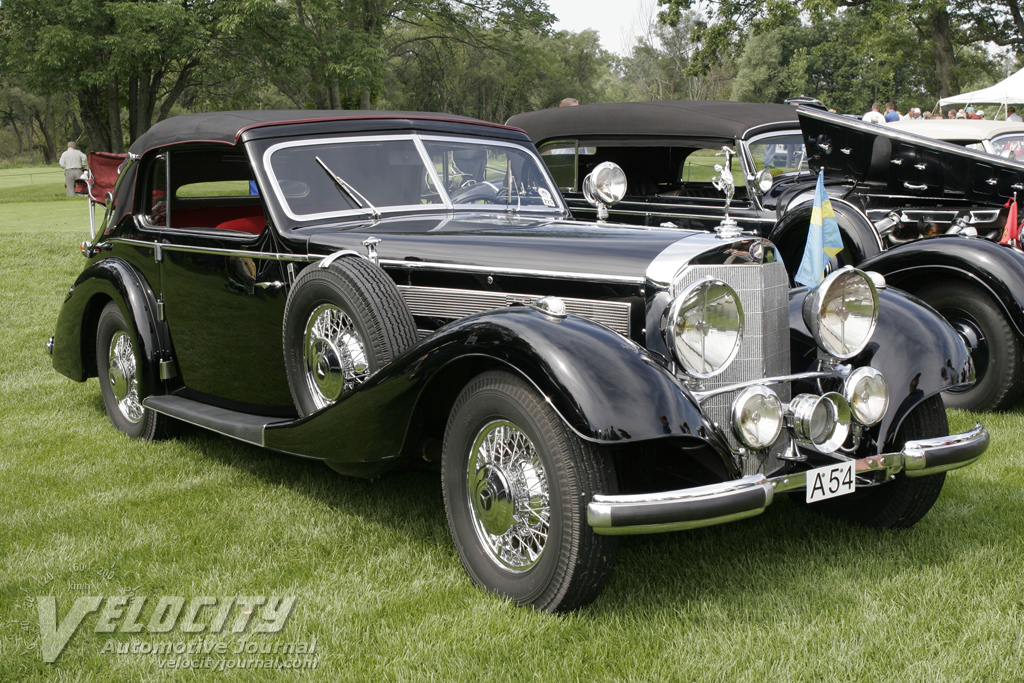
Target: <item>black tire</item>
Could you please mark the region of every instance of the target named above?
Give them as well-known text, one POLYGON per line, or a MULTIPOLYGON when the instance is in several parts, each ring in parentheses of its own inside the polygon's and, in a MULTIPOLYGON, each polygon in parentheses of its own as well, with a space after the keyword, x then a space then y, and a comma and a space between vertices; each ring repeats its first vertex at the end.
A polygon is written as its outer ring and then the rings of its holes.
POLYGON ((130 437, 151 440, 156 438, 166 418, 143 406, 138 384, 138 376, 142 368, 137 339, 133 329, 126 322, 116 302, 109 302, 101 312, 98 320, 96 338, 96 364, 104 405, 113 425, 130 437))
MULTIPOLYGON (((900 472, 892 482, 858 491, 849 495, 812 504, 808 507, 817 512, 865 526, 880 529, 901 529, 908 528, 918 522, 931 508, 937 500, 945 480, 945 473, 910 479, 900 472)), ((898 431, 895 447, 901 449, 907 441, 948 435, 949 431, 947 419, 941 398, 934 395, 915 408, 906 418, 898 431)))
POLYGON ((596 535, 587 523, 587 506, 595 493, 614 494, 618 489, 614 468, 604 453, 571 432, 547 402, 527 382, 507 372, 491 371, 474 378, 460 393, 451 412, 445 432, 442 461, 442 485, 449 528, 463 566, 476 585, 544 611, 568 611, 589 603, 600 593, 610 573, 617 547, 617 537, 596 535), (504 458, 480 467, 481 459, 474 461, 472 473, 470 457, 481 443, 502 444, 504 458), (525 481, 531 481, 530 496, 522 496, 525 481))
POLYGON ((283 327, 283 344, 287 377, 292 397, 300 415, 308 415, 329 405, 412 346, 417 340, 415 324, 394 283, 383 270, 362 258, 345 256, 336 260, 327 269, 315 264, 307 268, 298 276, 286 302, 283 327))
POLYGON ((1024 389, 1024 362, 1021 341, 1000 306, 980 287, 966 282, 944 282, 930 284, 917 290, 915 294, 934 308, 956 328, 971 349, 976 371, 976 382, 970 388, 945 392, 944 399, 946 406, 974 411, 993 411, 1010 409, 1016 403, 1024 389))

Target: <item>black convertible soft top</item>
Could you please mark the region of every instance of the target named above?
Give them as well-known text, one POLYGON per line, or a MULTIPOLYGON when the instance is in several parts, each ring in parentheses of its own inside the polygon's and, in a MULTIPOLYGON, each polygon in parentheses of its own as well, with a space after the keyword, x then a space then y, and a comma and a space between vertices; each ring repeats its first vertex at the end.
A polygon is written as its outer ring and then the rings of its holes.
POLYGON ((439 113, 381 111, 368 110, 256 110, 252 111, 230 111, 182 115, 159 121, 132 143, 129 152, 140 155, 154 148, 189 142, 210 142, 234 145, 245 131, 263 127, 313 122, 389 120, 448 122, 459 124, 475 124, 509 130, 503 126, 462 116, 439 113))
POLYGON ((524 129, 535 143, 559 138, 610 137, 701 137, 739 139, 755 133, 798 128, 796 108, 790 105, 745 103, 724 101, 653 101, 647 102, 596 104, 554 108, 516 115, 508 120, 507 125, 524 129))

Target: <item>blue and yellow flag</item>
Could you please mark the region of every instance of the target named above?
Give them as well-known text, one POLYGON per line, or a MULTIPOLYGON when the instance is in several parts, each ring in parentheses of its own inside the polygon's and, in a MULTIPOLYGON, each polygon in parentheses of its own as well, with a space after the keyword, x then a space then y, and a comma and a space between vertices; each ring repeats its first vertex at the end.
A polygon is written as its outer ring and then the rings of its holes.
POLYGON ((834 212, 824 185, 824 173, 820 170, 817 182, 808 234, 803 258, 794 279, 799 284, 813 286, 822 281, 826 262, 844 249, 834 212))

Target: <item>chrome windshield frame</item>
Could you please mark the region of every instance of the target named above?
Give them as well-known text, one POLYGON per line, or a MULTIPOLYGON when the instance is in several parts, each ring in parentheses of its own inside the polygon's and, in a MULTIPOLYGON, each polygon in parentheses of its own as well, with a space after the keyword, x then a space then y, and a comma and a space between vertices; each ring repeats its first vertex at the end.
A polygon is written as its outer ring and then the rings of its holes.
POLYGON ((272 162, 272 156, 283 149, 318 146, 334 144, 383 142, 401 140, 411 141, 419 154, 423 169, 429 176, 437 191, 440 201, 431 204, 385 205, 376 207, 380 214, 397 213, 435 212, 441 209, 450 212, 458 208, 471 208, 475 211, 507 213, 508 207, 504 205, 454 204, 451 199, 430 159, 426 144, 432 142, 449 142, 474 145, 484 148, 500 147, 514 149, 531 158, 542 177, 554 203, 551 207, 524 206, 521 211, 538 212, 555 216, 564 216, 569 212, 546 166, 535 151, 522 144, 500 140, 489 139, 483 140, 469 136, 423 134, 414 132, 405 133, 322 137, 284 141, 272 145, 263 152, 261 162, 269 180, 274 198, 288 218, 297 222, 307 222, 365 216, 371 213, 365 208, 341 209, 310 214, 295 213, 283 192, 272 162))

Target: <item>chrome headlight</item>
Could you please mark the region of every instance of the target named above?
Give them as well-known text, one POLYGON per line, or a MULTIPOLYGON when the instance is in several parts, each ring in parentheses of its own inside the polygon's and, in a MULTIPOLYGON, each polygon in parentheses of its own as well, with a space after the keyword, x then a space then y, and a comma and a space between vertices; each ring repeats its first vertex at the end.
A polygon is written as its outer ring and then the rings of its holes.
POLYGON ((886 412, 889 401, 889 394, 887 383, 881 373, 872 367, 862 367, 853 371, 845 381, 844 396, 849 404, 854 417, 856 421, 866 426, 872 426, 880 422, 886 412))
POLYGON ((845 441, 850 431, 850 408, 845 398, 835 392, 817 396, 810 394, 801 394, 791 401, 789 410, 795 437, 802 442, 823 453, 835 452, 845 441))
POLYGON ((874 283, 865 273, 848 266, 829 275, 807 295, 803 305, 803 320, 818 345, 835 358, 842 360, 851 358, 861 352, 869 341, 877 324, 878 312, 878 297, 874 283))
POLYGON ((780 401, 774 392, 764 386, 756 385, 744 389, 734 401, 732 409, 733 426, 737 437, 747 446, 756 450, 762 450, 770 446, 779 437, 783 424, 783 413, 780 401))
POLYGON ((676 359, 691 376, 702 379, 711 377, 723 371, 734 358, 738 351, 743 329, 743 312, 739 297, 729 285, 717 279, 705 278, 693 284, 675 298, 668 310, 665 328, 665 338, 676 359))
POLYGON ((623 198, 627 189, 627 182, 625 173, 622 168, 612 162, 603 162, 594 167, 592 172, 585 177, 583 184, 583 193, 588 202, 595 206, 598 201, 610 206, 615 204, 623 198))

